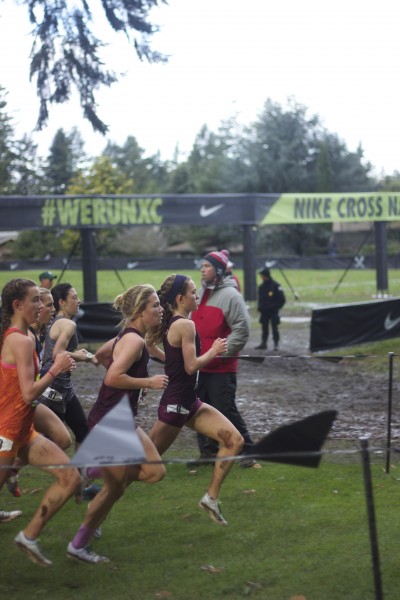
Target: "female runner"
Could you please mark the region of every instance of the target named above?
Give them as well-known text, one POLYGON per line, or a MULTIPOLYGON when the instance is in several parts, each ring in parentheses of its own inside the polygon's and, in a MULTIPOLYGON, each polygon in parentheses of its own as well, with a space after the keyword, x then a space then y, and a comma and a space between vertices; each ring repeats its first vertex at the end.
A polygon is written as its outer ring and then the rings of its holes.
MULTIPOLYGON (((9 469, 14 463, 16 457, 20 457, 24 462, 41 468, 57 479, 46 491, 35 514, 24 530, 19 532, 15 539, 17 546, 34 562, 42 566, 48 566, 52 563, 42 553, 38 545, 37 538, 48 521, 65 503, 74 493, 80 484, 81 479, 76 468, 48 468, 48 465, 67 465, 70 460, 58 446, 35 431, 33 424, 37 401, 44 389, 49 386, 60 373, 69 372, 76 365, 68 352, 59 353, 52 367, 42 379, 37 379, 38 371, 38 361, 33 342, 28 334, 29 324, 37 319, 42 306, 37 285, 33 281, 24 279, 13 279, 4 286, 1 296, 2 304, 2 330, 0 340, 1 359, 0 366, 0 489, 4 485, 9 469)), ((20 516, 22 511, 0 511, 0 522, 7 522, 20 516)))
MULTIPOLYGON (((61 420, 53 411, 43 404, 39 403, 36 408, 34 416, 34 424, 35 430, 51 440, 58 445, 61 449, 66 450, 72 443, 71 437, 69 432, 61 420)), ((39 315, 38 320, 30 325, 28 334, 31 336, 35 344, 35 348, 40 364, 42 360, 43 348, 46 328, 54 314, 54 302, 50 291, 46 288, 39 288, 39 294, 42 305, 39 315)), ((21 497, 21 491, 19 485, 19 470, 23 464, 21 460, 17 458, 15 462, 14 468, 10 470, 10 474, 7 480, 7 487, 9 491, 14 497, 21 497)))
MULTIPOLYGON (((41 402, 36 409, 34 425, 36 430, 50 439, 62 449, 65 450, 71 446, 72 442, 71 435, 60 418, 50 409, 41 402)), ((46 331, 55 313, 54 303, 52 293, 48 288, 39 288, 40 298, 43 306, 40 312, 38 321, 30 325, 30 331, 34 338, 36 350, 41 364, 42 364, 46 331)))
MULTIPOLYGON (((118 296, 114 302, 114 308, 121 310, 123 316, 121 331, 114 341, 110 361, 107 361, 107 371, 97 399, 87 419, 90 430, 127 394, 132 411, 136 415, 138 401, 141 389, 165 389, 169 378, 165 375, 148 376, 149 355, 144 340, 145 335, 153 328, 160 324, 163 312, 155 289, 149 285, 138 285, 128 289, 125 293, 118 296)), ((94 552, 88 543, 115 503, 123 494, 127 486, 134 481, 153 483, 160 481, 165 475, 165 467, 161 464, 128 465, 90 469, 94 477, 102 477, 104 482, 102 488, 90 504, 83 522, 67 549, 67 557, 90 563, 108 562, 109 559, 94 552)), ((148 461, 161 461, 160 456, 150 439, 141 428, 137 427, 136 432, 143 446, 148 461)))
MULTIPOLYGON (((164 309, 163 321, 156 331, 149 335, 148 345, 150 353, 156 355, 155 346, 163 341, 165 356, 165 371, 169 378, 169 384, 162 396, 158 411, 158 418, 149 435, 161 455, 170 447, 184 425, 213 439, 219 443, 218 459, 239 454, 243 445, 243 438, 229 420, 213 407, 200 401, 196 394, 196 381, 197 371, 205 366, 216 356, 225 352, 227 348, 227 339, 217 338, 210 349, 204 354, 200 356, 200 342, 193 321, 189 319, 191 312, 197 310, 199 297, 194 283, 188 276, 178 274, 169 276, 163 283, 159 292, 161 305, 164 309)), ((207 492, 200 501, 199 505, 204 509, 215 522, 221 525, 228 525, 221 513, 219 495, 221 485, 233 465, 232 461, 216 460, 211 482, 207 492)))
MULTIPOLYGON (((76 323, 72 320, 79 308, 80 300, 74 288, 68 283, 61 283, 52 288, 51 293, 53 298, 56 315, 47 330, 44 344, 43 363, 41 375, 47 372, 59 352, 68 351, 74 360, 78 362, 89 362, 98 366, 98 360, 85 349, 77 350, 78 342, 76 330, 76 323)), ((76 449, 82 443, 88 432, 87 419, 75 391, 70 373, 63 373, 57 377, 42 395, 40 402, 47 406, 70 428, 74 435, 76 449)))

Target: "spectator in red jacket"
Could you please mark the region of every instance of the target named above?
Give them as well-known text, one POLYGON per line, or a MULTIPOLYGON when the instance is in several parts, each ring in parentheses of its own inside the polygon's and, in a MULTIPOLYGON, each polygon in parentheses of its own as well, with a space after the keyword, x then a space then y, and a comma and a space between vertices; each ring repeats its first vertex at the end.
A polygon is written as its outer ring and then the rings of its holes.
MULTIPOLYGON (((213 406, 229 419, 243 437, 245 448, 253 444, 245 422, 238 409, 235 400, 237 380, 238 361, 237 356, 247 342, 249 335, 249 319, 247 309, 242 296, 239 292, 233 279, 225 277, 228 260, 227 253, 214 251, 206 254, 202 260, 201 271, 203 290, 199 292, 200 300, 198 310, 194 312, 191 317, 195 324, 201 341, 202 352, 207 352, 218 337, 227 339, 227 358, 215 358, 199 371, 198 388, 198 395, 201 400, 213 406)), ((214 440, 198 435, 198 439, 201 457, 206 458, 214 457, 217 453, 218 448, 214 440)), ((240 464, 245 467, 250 467, 254 465, 255 461, 244 459, 240 464)))

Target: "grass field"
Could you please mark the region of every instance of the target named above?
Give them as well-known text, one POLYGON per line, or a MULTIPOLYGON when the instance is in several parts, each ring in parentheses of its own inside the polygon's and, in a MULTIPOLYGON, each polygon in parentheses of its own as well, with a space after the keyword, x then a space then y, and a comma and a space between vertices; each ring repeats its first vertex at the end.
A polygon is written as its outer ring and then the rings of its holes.
MULTIPOLYGON (((179 600, 237 600, 248 597, 272 600, 306 599, 311 600, 374 600, 374 589, 364 487, 358 455, 354 455, 354 464, 344 464, 333 457, 323 460, 318 470, 265 463, 261 470, 244 470, 235 466, 224 487, 222 512, 230 524, 225 528, 215 525, 196 504, 206 488, 210 475, 210 467, 201 468, 191 476, 185 466, 169 465, 166 480, 153 486, 132 485, 110 514, 103 527, 103 538, 94 544, 95 549, 111 558, 111 563, 99 566, 72 563, 66 559, 66 546, 82 518, 85 506, 70 502, 49 524, 42 536, 41 547, 53 561, 53 566, 45 570, 29 562, 12 544, 13 537, 36 507, 41 493, 31 491, 46 485, 48 477, 27 468, 22 474, 23 497, 18 500, 3 496, 3 506, 9 509, 21 506, 27 516, 1 527, 2 553, 0 597, 24 600, 26 595, 71 600, 77 598, 84 600, 149 600, 160 598, 179 600)), ((383 472, 383 459, 377 458, 372 467, 383 584, 386 600, 396 600, 398 596, 398 562, 397 537, 399 470, 395 465, 388 476, 383 472)))
MULTIPOLYGON (((86 506, 70 501, 42 533, 41 546, 54 564, 45 570, 29 562, 12 544, 13 537, 25 524, 38 505, 40 495, 50 477, 27 467, 21 474, 22 497, 14 500, 5 489, 1 493, 1 505, 6 511, 21 507, 25 516, 0 528, 1 552, 0 598, 16 600, 50 597, 60 600, 150 600, 161 598, 176 600, 237 600, 249 597, 262 600, 370 600, 375 598, 363 477, 360 456, 353 446, 343 455, 346 445, 339 443, 328 445, 331 452, 324 456, 318 470, 267 463, 259 470, 234 468, 223 488, 222 511, 230 525, 225 528, 217 527, 196 504, 208 486, 210 467, 200 467, 193 476, 184 465, 168 465, 165 480, 153 486, 133 485, 112 511, 104 525, 102 539, 93 544, 97 551, 110 557, 112 563, 96 566, 72 563, 66 559, 66 547, 82 518, 86 506)), ((296 302, 278 272, 273 274, 285 289, 288 301, 283 311, 285 315, 310 315, 313 306, 371 300, 376 290, 375 271, 350 271, 336 293, 331 292, 342 274, 337 271, 287 271, 286 275, 301 299, 296 302)), ((395 600, 399 597, 397 531, 400 477, 398 454, 393 453, 390 474, 385 473, 384 455, 372 454, 372 474, 384 596, 385 600, 395 600)), ((114 272, 99 271, 98 276, 99 301, 110 301, 123 290, 114 272)), ((120 275, 126 286, 148 281, 158 287, 168 272, 121 271, 120 275)), ((380 354, 386 362, 387 352, 400 350, 398 339, 362 347, 361 352, 380 354)), ((389 292, 396 297, 400 288, 400 275, 395 271, 389 271, 389 292)), ((73 270, 66 277, 82 295, 82 274, 73 270)), ((10 273, 0 272, 0 288, 10 279, 10 273)), ((257 327, 255 305, 251 303, 252 326, 257 327)), ((13 272, 12 276, 36 277, 36 273, 13 272)), ((188 272, 198 283, 199 272, 188 272)), ((173 458, 177 450, 165 455, 173 458)))

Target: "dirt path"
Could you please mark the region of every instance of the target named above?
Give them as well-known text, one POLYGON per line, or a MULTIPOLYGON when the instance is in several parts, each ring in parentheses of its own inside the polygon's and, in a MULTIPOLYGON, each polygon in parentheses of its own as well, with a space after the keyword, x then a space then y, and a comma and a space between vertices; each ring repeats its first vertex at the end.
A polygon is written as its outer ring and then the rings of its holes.
MULTIPOLYGON (((346 359, 339 362, 332 362, 314 357, 309 359, 309 322, 288 321, 284 319, 281 328, 281 348, 279 352, 266 351, 264 363, 260 365, 241 360, 238 377, 237 404, 255 441, 279 426, 323 410, 337 409, 338 415, 331 433, 331 439, 354 440, 356 446, 361 436, 369 435, 372 442, 385 443, 387 434, 388 374, 373 374, 369 372, 372 359, 346 359)), ((95 369, 90 365, 80 364, 74 374, 77 393, 87 410, 95 401, 103 373, 103 368, 95 369)), ((147 432, 156 418, 158 392, 150 392, 144 404, 140 406, 139 421, 147 432)), ((396 419, 396 403, 400 390, 400 375, 393 382, 392 440, 394 445, 400 436, 400 408, 396 419)), ((185 430, 174 444, 194 447, 194 437, 192 432, 185 430)), ((259 341, 259 332, 255 330, 242 354, 261 354, 253 348, 259 341)), ((160 372, 160 365, 152 363, 151 372, 160 372)), ((346 349, 342 349, 336 354, 351 354, 346 349)))

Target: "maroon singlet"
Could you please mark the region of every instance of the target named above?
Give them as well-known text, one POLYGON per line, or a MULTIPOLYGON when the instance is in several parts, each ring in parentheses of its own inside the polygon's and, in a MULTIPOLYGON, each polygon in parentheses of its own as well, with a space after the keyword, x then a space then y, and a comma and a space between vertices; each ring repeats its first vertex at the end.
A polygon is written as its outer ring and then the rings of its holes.
MULTIPOLYGON (((108 412, 127 394, 133 414, 137 415, 137 405, 141 389, 124 389, 107 386, 103 380, 97 399, 88 416, 88 425, 91 430, 100 420, 108 412)), ((149 355, 146 347, 144 344, 141 357, 128 368, 127 375, 138 378, 144 378, 148 377, 148 371, 149 355)), ((128 333, 136 333, 142 337, 139 331, 134 328, 128 327, 121 332, 114 341, 112 353, 114 352, 115 346, 122 337, 128 333)), ((109 367, 114 360, 112 357, 109 367)))

